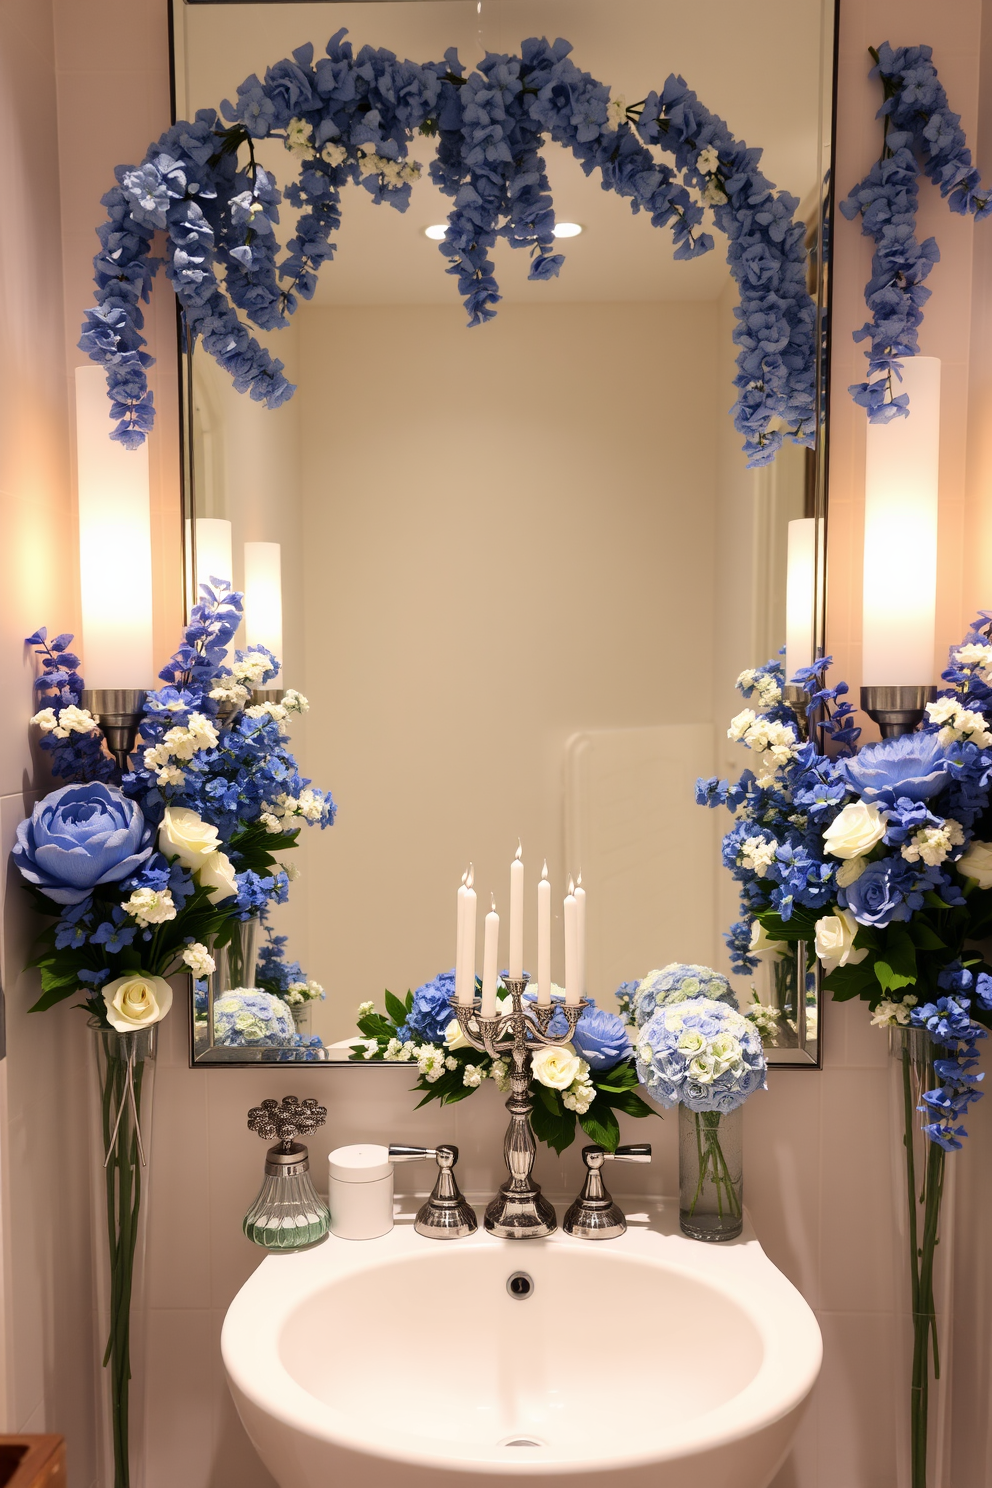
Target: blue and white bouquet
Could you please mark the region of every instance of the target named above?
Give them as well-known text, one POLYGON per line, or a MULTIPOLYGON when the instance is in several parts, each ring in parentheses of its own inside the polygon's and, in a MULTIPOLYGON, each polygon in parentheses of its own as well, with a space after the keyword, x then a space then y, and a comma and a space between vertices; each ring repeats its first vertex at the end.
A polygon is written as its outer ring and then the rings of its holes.
MULTIPOLYGON (((638 1083, 628 1026, 623 1018, 598 1007, 590 998, 568 1045, 536 1047, 531 1058, 535 1097, 531 1120, 536 1137, 560 1153, 574 1140, 577 1122, 593 1142, 615 1151, 620 1134, 616 1112, 640 1118, 654 1113, 635 1091, 638 1083)), ((369 1001, 359 1005, 357 1026, 363 1037, 352 1045, 351 1060, 381 1060, 416 1065, 416 1089, 425 1092, 419 1106, 435 1099, 446 1105, 465 1099, 490 1079, 504 1094, 509 1088, 509 1062, 474 1049, 465 1038, 452 1009, 455 975, 453 970, 439 974, 401 999, 386 991, 384 1015, 369 1001)), ((567 1031, 563 1013, 551 1017, 550 1032, 557 1036, 567 1031)), ((564 1001, 562 989, 552 987, 552 1002, 564 1001)))
MULTIPOLYGON (((260 647, 237 653, 228 667, 228 647, 241 621, 241 595, 216 585, 194 609, 181 646, 159 676, 166 686, 147 695, 131 770, 122 777, 93 716, 81 706, 84 685, 68 634, 49 640, 43 628, 28 638, 43 664, 36 685, 43 705, 33 718, 56 777, 68 782, 47 795, 19 827, 13 857, 41 912, 57 918, 41 932, 41 952, 32 963, 41 971, 42 994, 34 1010, 46 1009, 83 989, 84 1005, 102 1027, 143 1027, 163 1016, 172 1000, 164 977, 181 970, 201 979, 215 970, 212 950, 226 943, 236 923, 286 899, 290 880, 274 855, 294 846, 301 823, 331 824, 336 810, 332 798, 301 777, 285 737, 286 720, 307 701, 291 691, 279 702, 250 706, 251 689, 274 677, 279 663, 260 647), (145 993, 130 990, 121 1008, 113 1004, 119 982, 146 980, 145 993)), ((268 961, 282 960, 278 942, 268 961)))

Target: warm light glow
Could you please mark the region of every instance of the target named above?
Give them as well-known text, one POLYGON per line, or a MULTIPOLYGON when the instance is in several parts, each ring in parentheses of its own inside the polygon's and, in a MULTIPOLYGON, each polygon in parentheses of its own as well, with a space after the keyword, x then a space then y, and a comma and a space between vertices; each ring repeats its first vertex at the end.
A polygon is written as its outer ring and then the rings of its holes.
POLYGON ((542 873, 541 877, 545 880, 548 878, 548 868, 546 859, 543 864, 542 873))
MULTIPOLYGON (((816 519, 811 517, 788 522, 785 678, 790 683, 798 669, 811 667, 813 661, 816 545, 816 519)), ((822 536, 822 518, 820 524, 822 536)))
POLYGON ((470 863, 466 883, 466 887, 470 889, 473 887, 474 881, 474 865, 470 863))
POLYGON ((209 585, 213 579, 224 580, 233 586, 232 524, 228 520, 212 518, 196 518, 196 599, 200 599, 200 586, 205 583, 209 585))
POLYGON ((281 559, 281 544, 268 542, 245 542, 244 547, 244 590, 246 642, 248 646, 263 645, 281 662, 283 654, 282 620, 281 559))
POLYGON ((445 238, 447 231, 447 224, 435 224, 429 226, 424 229, 424 235, 429 239, 433 241, 441 241, 445 238))
POLYGON ((910 415, 884 424, 867 424, 862 683, 871 686, 927 685, 933 681, 937 538, 940 387, 940 361, 934 357, 906 357, 901 385, 896 382, 896 391, 909 393, 910 415))
POLYGON ((522 844, 520 839, 518 837, 518 846, 514 855, 516 861, 522 860, 522 844))
POLYGON ((104 369, 92 364, 75 369, 79 538, 82 627, 82 671, 88 688, 145 688, 153 685, 152 626, 152 583, 148 443, 130 451, 109 438, 111 427, 104 369))
POLYGON ((583 229, 581 224, 569 222, 562 222, 556 224, 553 231, 555 238, 571 238, 576 237, 582 233, 583 229))

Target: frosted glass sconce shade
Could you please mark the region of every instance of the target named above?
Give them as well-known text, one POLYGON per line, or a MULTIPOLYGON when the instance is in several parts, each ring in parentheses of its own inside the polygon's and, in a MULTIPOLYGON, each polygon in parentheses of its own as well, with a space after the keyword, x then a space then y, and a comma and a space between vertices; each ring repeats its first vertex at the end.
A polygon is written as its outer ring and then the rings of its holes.
POLYGON ((247 646, 264 645, 281 663, 282 657, 282 644, 281 544, 269 542, 246 542, 244 546, 245 626, 247 646))
POLYGON ((937 542, 940 387, 940 361, 934 357, 907 357, 900 392, 909 393, 910 415, 885 424, 869 423, 867 431, 863 609, 863 685, 870 687, 927 686, 933 680, 937 542))
POLYGON ((228 520, 212 518, 197 518, 195 531, 196 539, 195 565, 196 571, 196 601, 200 600, 200 586, 205 583, 210 584, 211 579, 224 580, 233 587, 233 563, 232 524, 228 520))
POLYGON ((105 375, 101 366, 89 365, 75 370, 78 497, 83 673, 89 689, 144 689, 153 682, 152 591, 149 474, 147 443, 132 451, 110 439, 105 375))
MULTIPOLYGON (((810 517, 790 521, 788 525, 785 677, 788 684, 798 670, 811 666, 814 658, 814 608, 817 547, 816 538, 817 519, 810 517)), ((820 520, 821 544, 823 524, 820 520)))

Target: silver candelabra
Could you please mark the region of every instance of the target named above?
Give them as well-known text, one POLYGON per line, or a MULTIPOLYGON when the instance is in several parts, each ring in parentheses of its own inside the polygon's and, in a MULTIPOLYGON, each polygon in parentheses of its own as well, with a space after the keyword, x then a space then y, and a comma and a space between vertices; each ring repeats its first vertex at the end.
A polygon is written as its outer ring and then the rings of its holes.
POLYGON ((526 973, 519 979, 503 978, 503 986, 511 998, 512 1010, 489 1017, 482 1016, 480 998, 470 1003, 451 1003, 462 1032, 472 1046, 497 1060, 509 1055, 510 1096, 505 1104, 511 1115, 504 1142, 504 1155, 509 1176, 487 1208, 484 1221, 486 1230, 500 1237, 518 1239, 547 1237, 558 1227, 555 1212, 532 1177, 536 1143, 530 1117, 533 1106, 531 1091, 531 1052, 536 1045, 562 1045, 570 1041, 581 1013, 589 1004, 583 1000, 576 1004, 556 1003, 542 1007, 533 1001, 524 1006, 523 997, 529 979, 526 973), (565 1016, 568 1026, 564 1035, 552 1036, 548 1029, 558 1010, 565 1016))

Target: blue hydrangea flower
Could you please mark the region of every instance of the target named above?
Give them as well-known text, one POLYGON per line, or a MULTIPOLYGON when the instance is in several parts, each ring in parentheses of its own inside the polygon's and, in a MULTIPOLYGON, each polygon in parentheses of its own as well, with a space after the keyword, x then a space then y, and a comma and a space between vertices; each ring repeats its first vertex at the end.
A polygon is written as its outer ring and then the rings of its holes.
POLYGON ((215 1042, 225 1046, 276 1046, 294 1044, 296 1040, 295 1024, 290 1009, 280 997, 264 991, 238 988, 224 993, 214 1001, 215 1042))
POLYGON ((702 997, 726 1003, 736 1009, 737 998, 726 976, 707 967, 693 964, 672 963, 664 968, 650 972, 638 983, 633 1002, 634 1020, 638 1028, 642 1027, 652 1018, 659 1008, 690 999, 702 997))
POLYGON ((681 1103, 694 1111, 716 1111, 724 1114, 738 1107, 755 1089, 765 1085, 766 1062, 760 1037, 754 1025, 734 1008, 703 996, 660 1007, 640 1030, 635 1048, 638 1077, 651 1096, 667 1109, 681 1103))
POLYGON ((413 994, 413 1004, 405 1026, 410 1037, 410 1030, 425 1042, 442 1046, 444 1042, 446 1029, 454 1016, 451 1005, 455 988, 455 973, 454 969, 439 974, 430 981, 418 987, 413 994))

